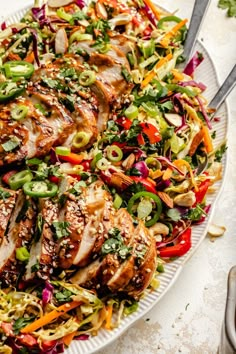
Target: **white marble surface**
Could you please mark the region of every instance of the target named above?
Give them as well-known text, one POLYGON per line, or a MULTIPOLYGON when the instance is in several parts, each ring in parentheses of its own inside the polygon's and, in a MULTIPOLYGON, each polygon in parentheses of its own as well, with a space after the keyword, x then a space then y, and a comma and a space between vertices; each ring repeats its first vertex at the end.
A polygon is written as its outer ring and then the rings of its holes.
MULTIPOLYGON (((228 98, 230 113, 230 124, 228 136, 228 150, 229 160, 224 187, 215 209, 213 217, 214 222, 226 227, 225 235, 213 242, 207 237, 188 262, 177 281, 165 296, 144 318, 140 320, 120 338, 98 354, 173 354, 177 353, 194 354, 215 354, 219 343, 225 303, 227 276, 229 269, 236 264, 236 141, 236 88, 228 98)), ((220 82, 222 82, 236 62, 236 18, 227 18, 225 12, 217 8, 217 0, 212 0, 199 37, 208 50, 215 64, 220 82)), ((194 0, 158 0, 160 5, 172 11, 178 10, 179 16, 190 17, 194 0)), ((6 16, 12 12, 31 3, 31 0, 0 0, 0 17, 6 16)))

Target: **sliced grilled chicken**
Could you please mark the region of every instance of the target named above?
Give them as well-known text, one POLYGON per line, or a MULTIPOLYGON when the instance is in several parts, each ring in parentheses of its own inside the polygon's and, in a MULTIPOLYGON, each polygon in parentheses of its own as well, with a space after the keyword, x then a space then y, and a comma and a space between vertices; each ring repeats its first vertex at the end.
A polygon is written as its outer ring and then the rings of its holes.
POLYGON ((157 262, 156 243, 154 237, 152 237, 148 230, 144 225, 141 220, 137 228, 139 232, 138 240, 134 248, 134 252, 136 259, 135 263, 136 267, 134 275, 129 284, 123 290, 133 297, 137 297, 147 288, 150 283, 157 266, 157 262))
MULTIPOLYGON (((83 268, 77 272, 71 279, 72 282, 77 283, 86 287, 90 287, 98 289, 103 286, 106 286, 108 282, 118 270, 120 268, 121 262, 118 258, 116 254, 109 254, 101 259, 97 259, 86 267, 83 268)), ((134 228, 131 216, 125 209, 120 209, 113 217, 110 221, 107 226, 110 230, 115 227, 120 229, 121 235, 124 240, 124 244, 128 246, 132 244, 132 239, 134 236, 134 228)), ((106 240, 104 238, 103 242, 106 240)), ((96 255, 99 256, 99 253, 96 255)))
POLYGON ((86 188, 85 204, 86 206, 85 225, 79 250, 74 259, 72 264, 79 266, 83 266, 87 265, 90 261, 96 257, 102 246, 104 239, 107 235, 112 218, 112 213, 115 211, 112 208, 112 200, 110 194, 103 188, 104 184, 100 181, 96 181, 96 182, 86 188))
POLYGON ((59 215, 59 207, 58 203, 53 201, 49 199, 39 199, 39 207, 41 211, 38 215, 37 222, 38 226, 37 231, 37 235, 38 239, 34 239, 30 252, 30 258, 26 268, 26 272, 24 276, 24 280, 27 281, 33 280, 35 278, 39 278, 44 280, 48 279, 49 275, 53 272, 53 267, 57 267, 56 258, 57 244, 55 234, 52 227, 53 223, 54 222, 58 221, 59 215))
POLYGON ((33 236, 36 216, 36 209, 33 200, 26 199, 23 193, 18 193, 16 202, 9 226, 8 232, 4 237, 1 244, 0 249, 0 278, 4 285, 15 285, 20 273, 24 267, 23 263, 19 261, 16 257, 16 251, 18 248, 25 247, 29 250, 29 245, 33 236))
POLYGON ((7 230, 7 227, 14 208, 17 196, 17 192, 1 187, 0 188, 0 246, 2 241, 7 230))

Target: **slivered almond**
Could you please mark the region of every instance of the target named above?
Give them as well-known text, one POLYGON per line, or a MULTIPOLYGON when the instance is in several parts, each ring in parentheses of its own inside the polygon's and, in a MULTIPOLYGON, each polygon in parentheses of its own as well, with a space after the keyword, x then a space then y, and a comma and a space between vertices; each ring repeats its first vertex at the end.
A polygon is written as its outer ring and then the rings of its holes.
POLYGON ((57 8, 68 5, 69 4, 73 2, 75 0, 48 0, 48 6, 53 8, 57 8))
POLYGON ((173 208, 174 207, 174 203, 172 198, 166 193, 164 192, 158 191, 157 194, 162 201, 170 208, 173 208))
POLYGON ((103 19, 107 19, 108 15, 107 16, 107 12, 104 6, 101 2, 96 2, 95 7, 96 12, 97 16, 103 19))
POLYGON ((66 53, 66 52, 68 48, 68 40, 66 32, 64 28, 60 28, 57 32, 55 38, 55 50, 56 54, 62 54, 66 53))
POLYGON ((117 188, 124 189, 133 184, 133 180, 128 176, 120 172, 117 172, 113 173, 110 180, 110 184, 117 188))
POLYGON ((135 156, 132 152, 123 162, 122 165, 124 168, 126 170, 130 168, 131 168, 135 161, 135 156))

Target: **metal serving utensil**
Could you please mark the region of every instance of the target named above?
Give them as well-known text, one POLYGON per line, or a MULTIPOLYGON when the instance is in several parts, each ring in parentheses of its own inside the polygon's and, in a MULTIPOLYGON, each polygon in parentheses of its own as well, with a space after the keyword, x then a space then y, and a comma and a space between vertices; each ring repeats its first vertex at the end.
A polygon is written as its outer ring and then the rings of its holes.
POLYGON ((218 110, 218 109, 227 97, 232 90, 236 84, 236 63, 233 68, 221 86, 217 92, 214 97, 208 105, 210 108, 216 111, 218 110))
POLYGON ((210 3, 210 0, 195 0, 195 2, 192 14, 188 31, 186 40, 184 45, 184 49, 183 56, 185 58, 185 62, 188 62, 194 46, 196 42, 199 31, 207 10, 210 3))
MULTIPOLYGON (((214 116, 214 115, 221 105, 225 100, 236 84, 236 63, 233 68, 217 92, 214 97, 208 105, 214 112, 211 117, 211 120, 214 116)), ((202 160, 198 165, 197 169, 196 170, 196 175, 199 175, 205 171, 208 165, 208 157, 206 153, 203 153, 202 160)))

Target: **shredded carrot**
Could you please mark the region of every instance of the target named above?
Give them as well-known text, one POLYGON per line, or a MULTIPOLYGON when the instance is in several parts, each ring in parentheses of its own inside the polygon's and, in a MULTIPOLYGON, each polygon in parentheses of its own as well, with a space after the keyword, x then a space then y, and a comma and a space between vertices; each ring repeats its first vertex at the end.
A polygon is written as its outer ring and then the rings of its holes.
POLYGON ((202 141, 203 139, 203 130, 201 126, 201 129, 199 131, 194 137, 191 144, 189 151, 189 156, 193 156, 195 153, 198 147, 202 141))
POLYGON ((171 72, 173 75, 175 80, 176 79, 178 81, 182 81, 184 79, 184 75, 177 70, 176 69, 172 69, 171 72))
POLYGON ((21 330, 21 333, 31 333, 46 325, 50 323, 55 319, 59 317, 69 311, 77 307, 82 303, 77 301, 73 301, 69 303, 66 303, 62 305, 56 309, 46 314, 40 318, 33 322, 28 325, 21 330))
POLYGON ((151 1, 152 0, 144 0, 144 3, 151 9, 157 20, 159 20, 161 16, 160 12, 158 11, 156 7, 151 1))
POLYGON ((198 190, 198 188, 196 182, 194 178, 193 172, 190 165, 187 161, 182 159, 178 159, 178 160, 173 161, 173 164, 176 166, 181 168, 181 166, 185 166, 189 172, 192 183, 196 191, 198 190))
POLYGON ((20 61, 21 59, 19 55, 11 52, 8 54, 8 59, 11 60, 15 60, 20 61))
POLYGON ((108 330, 112 329, 111 328, 111 323, 113 310, 113 306, 110 305, 106 307, 106 315, 105 328, 108 330))
POLYGON ((77 332, 78 331, 73 331, 75 332, 70 333, 63 337, 63 342, 68 348, 70 344, 74 338, 77 332))
POLYGON ((33 51, 29 53, 24 60, 25 61, 31 63, 33 63, 35 58, 34 53, 33 51))
POLYGON ((142 82, 141 85, 142 89, 143 88, 148 85, 150 81, 154 78, 156 74, 155 70, 159 68, 167 62, 172 59, 172 54, 170 53, 165 57, 161 58, 155 66, 154 69, 153 68, 142 82))
POLYGON ((203 140, 207 153, 209 153, 213 151, 213 146, 211 136, 210 137, 209 131, 207 127, 203 125, 202 127, 203 139, 203 140))
POLYGON ((188 20, 186 19, 183 20, 178 23, 167 33, 165 35, 161 41, 160 42, 161 45, 166 48, 168 45, 170 40, 178 31, 179 30, 186 24, 188 20))

